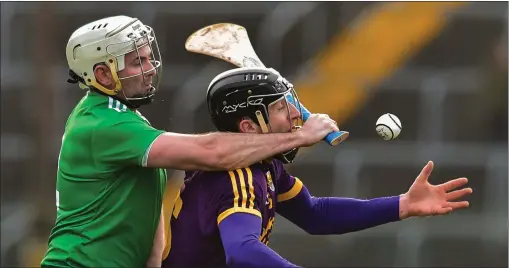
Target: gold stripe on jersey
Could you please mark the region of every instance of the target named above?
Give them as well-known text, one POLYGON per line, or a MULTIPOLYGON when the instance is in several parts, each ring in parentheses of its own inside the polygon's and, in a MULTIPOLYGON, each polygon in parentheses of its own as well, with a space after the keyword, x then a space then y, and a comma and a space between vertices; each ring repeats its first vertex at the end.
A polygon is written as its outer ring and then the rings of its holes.
POLYGON ((263 228, 262 234, 260 235, 259 240, 266 245, 268 245, 270 235, 275 221, 275 219, 274 217, 270 217, 268 220, 267 225, 264 227, 263 228))
POLYGON ((172 177, 174 178, 169 178, 166 187, 163 199, 163 214, 165 222, 164 229, 165 227, 165 236, 166 242, 162 257, 163 260, 167 258, 171 249, 171 242, 172 238, 171 227, 171 218, 175 211, 175 207, 178 200, 182 201, 180 197, 180 190, 183 183, 182 179, 178 177, 172 177))
POLYGON ((254 201, 255 197, 254 190, 253 179, 252 172, 249 167, 247 168, 246 169, 248 177, 249 192, 250 196, 249 203, 249 207, 250 209, 254 209, 254 201))
POLYGON ((255 215, 261 218, 261 214, 259 210, 254 209, 254 201, 255 197, 252 173, 250 169, 246 169, 247 177, 247 185, 242 169, 237 169, 236 172, 230 171, 229 170, 229 174, 232 186, 233 192, 233 206, 220 214, 217 219, 217 224, 219 225, 221 221, 230 215, 238 212, 247 213, 255 215), (242 195, 241 205, 239 207, 239 192, 238 185, 240 185, 240 191, 242 195), (249 208, 247 205, 247 193, 248 191, 251 195, 249 204, 249 208), (237 185, 237 178, 240 181, 237 185))
POLYGON ((235 173, 232 171, 228 171, 231 181, 234 197, 233 203, 233 207, 238 207, 239 194, 238 191, 237 186, 235 173))
POLYGON ((242 199, 241 203, 242 201, 241 207, 246 208, 247 198, 246 183, 244 177, 244 175, 242 169, 238 169, 236 170, 239 177, 240 185, 241 187, 242 199))
POLYGON ((182 208, 183 204, 183 202, 180 196, 180 191, 177 195, 177 199, 176 197, 173 213, 173 216, 177 219, 182 208))
POLYGON ((218 225, 226 218, 231 215, 235 213, 246 213, 254 215, 259 217, 262 218, 260 211, 259 211, 255 209, 244 208, 238 207, 233 207, 235 208, 231 208, 224 211, 217 217, 217 223, 218 225))
POLYGON ((280 194, 277 195, 277 202, 281 202, 289 200, 293 198, 297 195, 298 195, 301 190, 303 186, 303 184, 296 176, 295 178, 295 182, 291 189, 288 191, 284 193, 280 194))

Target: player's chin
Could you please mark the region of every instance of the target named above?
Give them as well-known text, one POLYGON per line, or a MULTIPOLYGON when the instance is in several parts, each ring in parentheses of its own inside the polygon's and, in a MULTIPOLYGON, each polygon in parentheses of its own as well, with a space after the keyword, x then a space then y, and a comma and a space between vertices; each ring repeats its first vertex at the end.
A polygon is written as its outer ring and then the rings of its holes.
POLYGON ((148 96, 153 92, 145 91, 144 92, 133 95, 132 98, 143 98, 148 96))
POLYGON ((138 95, 140 97, 144 97, 149 95, 155 92, 155 88, 151 86, 149 87, 147 87, 142 90, 138 95))
POLYGON ((146 94, 147 95, 153 94, 156 90, 155 87, 151 86, 147 88, 146 91, 147 91, 146 94))

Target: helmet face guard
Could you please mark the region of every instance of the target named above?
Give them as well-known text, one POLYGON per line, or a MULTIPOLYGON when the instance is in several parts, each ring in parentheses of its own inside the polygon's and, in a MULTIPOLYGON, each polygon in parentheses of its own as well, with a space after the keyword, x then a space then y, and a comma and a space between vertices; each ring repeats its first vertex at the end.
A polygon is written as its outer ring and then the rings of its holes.
MULTIPOLYGON (((291 128, 289 131, 297 131, 302 125, 302 109, 296 92, 291 84, 287 80, 280 76, 278 72, 272 69, 258 68, 240 68, 225 72, 219 75, 211 82, 207 95, 207 100, 214 125, 221 131, 239 132, 238 124, 243 118, 248 117, 260 126, 263 133, 269 133, 274 132, 274 128, 270 123, 270 116, 269 111, 271 106, 279 102, 283 101, 289 119, 291 128), (292 113, 290 109, 296 109, 299 113, 299 118, 291 118, 292 113), (297 100, 293 102, 290 100, 297 100)), ((296 155, 298 148, 296 148, 287 152, 273 156, 285 163, 291 163, 296 155)))
MULTIPOLYGON (((297 94, 292 86, 284 94, 276 94, 282 96, 276 100, 268 105, 266 108, 264 104, 258 104, 262 105, 267 117, 268 122, 265 125, 265 119, 259 112, 255 112, 256 118, 258 120, 255 120, 261 128, 263 133, 273 133, 272 128, 270 124, 270 113, 268 112, 270 107, 280 101, 284 99, 284 105, 288 114, 288 117, 290 121, 291 131, 296 131, 302 127, 303 118, 302 117, 302 109, 299 102, 297 94), (292 119, 290 109, 291 105, 295 107, 299 113, 299 117, 295 119, 292 119), (291 102, 291 100, 297 100, 295 103, 295 101, 291 102)), ((298 152, 299 148, 295 148, 289 151, 273 156, 277 159, 286 164, 292 163, 298 152)), ((257 96, 249 97, 247 102, 250 103, 249 98, 265 97, 262 94, 257 96)))
POLYGON ((256 120, 254 120, 261 128, 263 133, 271 133, 273 132, 272 128, 270 124, 270 117, 269 108, 282 100, 287 112, 291 127, 291 131, 295 131, 302 127, 300 123, 302 120, 302 109, 299 102, 292 103, 288 100, 296 99, 298 100, 297 94, 293 88, 289 88, 287 91, 280 93, 261 95, 255 95, 247 97, 247 105, 254 106, 254 107, 259 106, 257 111, 255 113, 256 120), (293 106, 298 110, 300 117, 292 121, 290 107, 293 106), (268 104, 264 104, 263 99, 269 97, 278 98, 268 104))
POLYGON ((71 83, 79 83, 80 88, 87 89, 93 88, 106 95, 113 96, 131 107, 135 108, 145 104, 151 103, 161 81, 162 69, 162 60, 154 30, 137 19, 126 16, 115 16, 98 20, 87 24, 79 28, 71 35, 66 48, 66 55, 72 80, 67 80, 71 83), (122 86, 122 82, 141 75, 145 81, 145 85, 149 85, 145 79, 152 79, 150 92, 141 95, 127 97, 123 90, 126 83, 122 86), (131 52, 141 61, 146 56, 152 65, 148 65, 145 58, 140 67, 139 72, 125 77, 119 77, 119 73, 128 65, 125 58, 131 52), (106 65, 110 69, 114 82, 114 88, 107 88, 98 83, 94 74, 94 68, 98 65, 106 65), (149 55, 140 55, 141 50, 148 46, 149 55), (124 95, 125 101, 117 97, 120 92, 124 95))
POLYGON ((130 79, 135 77, 142 76, 145 84, 150 84, 145 81, 149 75, 153 74, 151 80, 151 90, 146 94, 128 97, 124 95, 126 101, 134 107, 139 107, 139 106, 151 103, 155 94, 158 89, 161 80, 162 70, 162 60, 155 33, 151 27, 144 25, 140 25, 141 30, 132 32, 127 36, 132 40, 111 44, 106 47, 106 51, 110 57, 109 64, 110 69, 114 75, 115 82, 122 88, 122 80, 130 79), (145 47, 147 47, 150 51, 150 56, 149 61, 152 67, 152 68, 145 70, 143 64, 139 64, 140 72, 136 74, 124 77, 120 77, 115 73, 124 69, 126 64, 125 60, 125 56, 130 53, 136 53, 136 57, 141 63, 140 49, 145 47), (118 61, 115 60, 120 57, 124 57, 123 66, 119 66, 118 61))

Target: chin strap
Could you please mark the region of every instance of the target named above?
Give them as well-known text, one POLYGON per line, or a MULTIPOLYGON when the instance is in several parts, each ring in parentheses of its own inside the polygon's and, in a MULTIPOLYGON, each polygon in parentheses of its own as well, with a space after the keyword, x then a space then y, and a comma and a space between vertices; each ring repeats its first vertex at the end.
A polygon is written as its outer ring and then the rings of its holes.
POLYGON ((123 93, 125 100, 131 105, 127 105, 133 108, 138 108, 144 105, 147 105, 152 103, 155 95, 155 89, 156 88, 152 87, 150 93, 143 97, 133 98, 128 98, 126 97, 124 92, 122 90, 122 95, 123 93))
MULTIPOLYGON (((279 154, 276 155, 273 157, 279 160, 285 164, 289 164, 292 163, 299 149, 300 148, 295 148, 289 151, 279 154)), ((258 121, 263 133, 267 133, 272 132, 269 130, 270 126, 271 125, 267 125, 260 110, 255 111, 255 115, 258 121)), ((292 130, 293 131, 297 131, 300 127, 295 126, 292 130)))
POLYGON ((69 74, 71 78, 66 81, 69 83, 74 84, 81 83, 85 84, 85 80, 74 72, 73 70, 69 70, 69 74))
POLYGON ((269 128, 266 123, 260 110, 257 110, 255 113, 255 115, 258 121, 263 133, 269 133, 269 128))

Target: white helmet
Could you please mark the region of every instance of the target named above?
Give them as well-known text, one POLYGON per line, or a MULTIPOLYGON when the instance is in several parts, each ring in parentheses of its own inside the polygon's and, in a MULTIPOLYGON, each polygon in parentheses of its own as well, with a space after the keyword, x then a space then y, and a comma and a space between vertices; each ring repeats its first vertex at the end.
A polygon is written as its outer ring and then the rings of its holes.
POLYGON ((108 95, 113 96, 117 95, 120 91, 122 87, 121 80, 145 74, 157 70, 156 82, 149 94, 140 98, 126 98, 130 105, 136 107, 151 102, 160 80, 162 69, 162 62, 160 53, 155 34, 152 28, 143 24, 140 20, 126 16, 115 16, 101 19, 87 24, 81 27, 74 32, 69 39, 66 49, 66 56, 70 70, 70 74, 73 80, 67 80, 72 83, 79 83, 79 86, 84 89, 92 87, 108 95), (141 67, 140 73, 132 76, 119 78, 117 73, 125 68, 125 55, 136 50, 146 45, 150 46, 151 52, 151 62, 154 68, 150 70, 145 70, 141 67), (94 71, 94 67, 98 64, 106 64, 110 69, 115 82, 115 89, 110 89, 106 88, 98 83, 95 78, 94 71))

